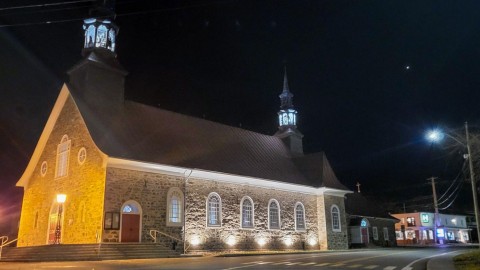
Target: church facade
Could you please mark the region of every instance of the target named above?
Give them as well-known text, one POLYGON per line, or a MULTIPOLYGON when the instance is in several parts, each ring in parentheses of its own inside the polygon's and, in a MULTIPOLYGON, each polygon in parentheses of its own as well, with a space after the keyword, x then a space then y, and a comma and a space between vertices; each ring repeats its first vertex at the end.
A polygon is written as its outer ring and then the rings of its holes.
POLYGON ((270 250, 302 249, 321 250, 348 249, 348 234, 345 210, 345 195, 350 192, 336 177, 324 153, 303 154, 302 135, 296 127, 297 112, 294 108, 286 74, 280 98, 281 104, 278 114, 279 130, 274 136, 266 135, 172 112, 126 100, 123 95, 126 72, 118 62, 115 53, 115 38, 118 30, 113 21, 104 18, 84 20, 85 40, 82 60, 69 71, 70 81, 63 86, 28 165, 17 185, 24 188, 24 195, 17 246, 33 246, 53 244, 124 243, 159 242, 185 251, 270 250))

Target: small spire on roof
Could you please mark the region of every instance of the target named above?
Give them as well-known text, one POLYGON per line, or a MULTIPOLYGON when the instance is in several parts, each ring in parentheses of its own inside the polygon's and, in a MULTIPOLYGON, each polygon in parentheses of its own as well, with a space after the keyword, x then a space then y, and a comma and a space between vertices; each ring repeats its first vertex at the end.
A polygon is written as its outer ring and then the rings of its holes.
POLYGON ((284 69, 284 77, 283 92, 286 93, 290 92, 289 89, 287 74, 287 68, 285 64, 284 69))
POLYGON ((356 185, 357 187, 357 192, 360 193, 361 193, 360 188, 361 185, 358 181, 356 185))

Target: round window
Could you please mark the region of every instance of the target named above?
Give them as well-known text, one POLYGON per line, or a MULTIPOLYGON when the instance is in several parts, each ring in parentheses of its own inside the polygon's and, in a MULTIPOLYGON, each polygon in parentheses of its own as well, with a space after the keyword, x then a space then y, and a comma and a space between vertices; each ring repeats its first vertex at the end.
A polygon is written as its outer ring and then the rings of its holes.
POLYGON ((45 161, 43 161, 41 166, 40 173, 41 171, 41 176, 45 176, 47 171, 47 162, 45 161))
POLYGON ((86 159, 86 149, 83 147, 79 150, 78 155, 78 161, 81 166, 85 161, 86 159))

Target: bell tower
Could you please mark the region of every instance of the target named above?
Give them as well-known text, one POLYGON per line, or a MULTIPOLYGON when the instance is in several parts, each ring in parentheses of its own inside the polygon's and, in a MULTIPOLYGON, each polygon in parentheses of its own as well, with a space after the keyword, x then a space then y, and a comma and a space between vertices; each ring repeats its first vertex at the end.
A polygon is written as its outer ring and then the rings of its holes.
POLYGON ((295 156, 303 155, 303 145, 302 141, 303 135, 300 131, 297 130, 297 112, 294 108, 293 104, 292 99, 294 95, 290 92, 288 82, 286 67, 285 67, 283 87, 282 93, 279 96, 281 102, 280 109, 278 112, 279 129, 274 135, 282 139, 287 146, 289 146, 291 154, 295 156))
POLYGON ((116 36, 118 32, 118 28, 112 19, 115 17, 114 8, 114 0, 104 0, 102 1, 97 1, 94 8, 90 10, 90 18, 84 20, 83 28, 85 37, 84 42, 84 47, 82 53, 84 57, 90 52, 96 49, 105 49, 115 53, 115 46, 116 36))
POLYGON ((90 11, 89 18, 85 19, 83 24, 84 38, 82 53, 83 58, 67 72, 69 76, 69 86, 77 96, 82 98, 88 106, 94 106, 106 111, 123 105, 124 101, 124 91, 125 77, 127 73, 118 60, 115 52, 116 48, 116 37, 119 29, 113 20, 115 16, 114 9, 114 0, 97 0, 90 11))

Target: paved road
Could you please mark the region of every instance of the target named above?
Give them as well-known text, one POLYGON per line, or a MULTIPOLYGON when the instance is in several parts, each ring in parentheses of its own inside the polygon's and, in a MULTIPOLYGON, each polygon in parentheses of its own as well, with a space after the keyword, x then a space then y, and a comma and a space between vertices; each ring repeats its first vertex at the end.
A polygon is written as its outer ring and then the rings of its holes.
POLYGON ((336 252, 328 252, 304 254, 263 255, 259 256, 224 257, 206 257, 163 259, 129 260, 119 261, 83 262, 60 262, 38 263, 0 263, 0 269, 19 270, 67 269, 78 270, 102 270, 123 269, 128 270, 133 269, 144 270, 165 269, 180 270, 199 269, 218 270, 285 269, 305 270, 314 269, 324 270, 357 269, 386 270, 426 270, 426 264, 429 258, 449 253, 459 253, 467 251, 452 248, 446 249, 433 248, 413 249, 393 248, 391 249, 359 250, 336 252))

